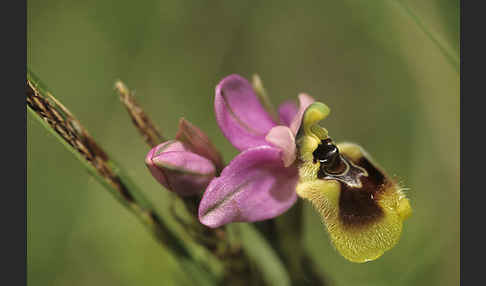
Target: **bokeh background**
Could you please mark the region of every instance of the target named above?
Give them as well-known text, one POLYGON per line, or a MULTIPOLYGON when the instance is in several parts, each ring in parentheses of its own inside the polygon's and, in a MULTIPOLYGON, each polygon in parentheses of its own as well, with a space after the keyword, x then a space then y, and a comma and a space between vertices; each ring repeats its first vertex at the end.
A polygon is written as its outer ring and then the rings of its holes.
MULTIPOLYGON (((175 135, 179 117, 183 116, 203 129, 222 150, 228 162, 237 152, 225 139, 217 126, 213 112, 214 87, 221 78, 231 73, 238 73, 249 78, 254 73, 259 73, 275 105, 304 91, 331 106, 332 114, 324 123, 334 139, 359 142, 392 174, 408 187, 415 214, 406 222, 400 244, 376 261, 360 265, 347 262, 332 247, 316 212, 307 203, 305 212, 306 246, 332 285, 459 285, 459 73, 430 38, 397 0, 357 1, 227 1, 151 0, 129 1, 99 0, 28 0, 28 65, 61 101, 66 104, 108 152, 117 159, 162 211, 168 206, 167 194, 148 173, 143 162, 148 148, 135 130, 113 90, 114 80, 121 79, 136 91, 137 99, 169 138, 175 135)), ((28 237, 28 284, 36 285, 190 285, 167 250, 158 246, 138 221, 113 199, 54 138, 29 116, 27 121, 28 237)), ((411 9, 438 40, 458 58, 459 52, 459 0, 412 0, 400 2, 411 9)))

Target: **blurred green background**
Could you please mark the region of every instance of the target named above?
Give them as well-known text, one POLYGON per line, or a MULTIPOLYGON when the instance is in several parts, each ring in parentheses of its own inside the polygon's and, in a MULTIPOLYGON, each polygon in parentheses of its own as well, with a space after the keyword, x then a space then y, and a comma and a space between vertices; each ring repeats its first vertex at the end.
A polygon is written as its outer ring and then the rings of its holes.
MULTIPOLYGON (((136 91, 137 99, 169 138, 175 135, 178 119, 183 116, 203 129, 222 150, 227 162, 238 152, 225 140, 217 126, 213 112, 214 87, 221 78, 231 73, 238 73, 248 78, 254 73, 259 73, 275 105, 304 91, 331 106, 332 114, 324 123, 334 139, 358 142, 372 154, 376 160, 408 187, 414 213, 406 223, 400 243, 375 262, 353 265, 333 250, 317 213, 306 203, 306 246, 332 285, 459 285, 459 75, 437 46, 396 1, 195 1, 28 0, 28 65, 61 101, 72 110, 104 148, 122 164, 161 210, 168 208, 167 195, 145 169, 144 157, 148 149, 134 128, 113 90, 113 82, 119 78, 136 91)), ((158 246, 138 221, 113 199, 53 137, 29 116, 27 121, 28 237, 28 284, 36 285, 186 285, 190 283, 167 250, 158 246)), ((413 0, 401 2, 414 12, 440 41, 457 57, 459 53, 459 0, 413 0)))

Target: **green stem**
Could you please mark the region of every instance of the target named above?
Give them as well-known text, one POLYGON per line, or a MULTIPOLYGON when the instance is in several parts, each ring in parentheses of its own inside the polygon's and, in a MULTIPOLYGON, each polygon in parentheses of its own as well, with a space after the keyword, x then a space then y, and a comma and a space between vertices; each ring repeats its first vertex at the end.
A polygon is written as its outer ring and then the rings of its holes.
POLYGON ((292 281, 292 285, 327 285, 326 280, 318 270, 316 264, 308 254, 303 244, 303 212, 304 202, 300 198, 295 205, 288 211, 286 213, 275 219, 275 232, 279 234, 276 237, 275 246, 278 250, 277 253, 279 253, 289 272, 292 281))

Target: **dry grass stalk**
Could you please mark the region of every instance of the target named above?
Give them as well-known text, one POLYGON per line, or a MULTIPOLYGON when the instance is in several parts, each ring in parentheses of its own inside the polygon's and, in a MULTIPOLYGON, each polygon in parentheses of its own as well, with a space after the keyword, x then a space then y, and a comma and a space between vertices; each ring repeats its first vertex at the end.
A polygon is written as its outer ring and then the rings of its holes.
POLYGON ((153 148, 163 141, 164 139, 160 132, 136 101, 133 94, 123 82, 117 81, 115 84, 115 89, 118 93, 121 101, 127 110, 131 118, 133 123, 144 138, 148 145, 153 148))

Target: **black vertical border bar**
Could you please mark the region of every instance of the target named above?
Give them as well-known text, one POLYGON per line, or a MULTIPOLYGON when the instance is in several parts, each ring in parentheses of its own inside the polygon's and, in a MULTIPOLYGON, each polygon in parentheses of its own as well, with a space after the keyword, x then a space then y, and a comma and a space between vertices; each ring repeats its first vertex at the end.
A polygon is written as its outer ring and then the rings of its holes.
POLYGON ((0 23, 2 58, 0 84, 1 82, 1 108, 0 117, 1 127, 0 136, 2 145, 1 154, 1 172, 2 186, 0 194, 1 252, 2 269, 0 285, 26 285, 27 281, 26 265, 27 259, 27 191, 26 177, 27 157, 27 128, 26 123, 27 115, 25 95, 25 89, 27 65, 27 0, 17 0, 15 1, 2 1, 0 5, 0 23))
POLYGON ((22 160, 19 160, 19 173, 22 174, 23 180, 18 180, 24 183, 18 185, 22 187, 19 193, 19 206, 18 211, 19 222, 17 227, 19 235, 17 242, 19 250, 15 260, 15 264, 19 269, 19 274, 13 279, 18 281, 18 285, 27 285, 27 117, 25 88, 27 75, 27 0, 18 0, 14 1, 18 6, 19 21, 16 42, 19 41, 18 56, 19 61, 17 67, 19 75, 15 87, 19 89, 18 94, 14 97, 16 101, 18 100, 19 109, 22 111, 19 116, 19 125, 18 129, 22 144, 18 144, 19 149, 18 153, 23 155, 22 160))
POLYGON ((18 146, 19 150, 13 154, 23 154, 23 156, 19 156, 19 168, 19 172, 23 178, 17 181, 24 183, 18 185, 21 186, 18 197, 19 206, 15 213, 17 213, 19 220, 16 230, 19 234, 16 243, 19 249, 14 260, 15 266, 19 268, 19 273, 15 276, 14 280, 18 280, 17 285, 27 285, 27 113, 25 101, 25 87, 27 75, 27 0, 17 0, 12 2, 17 4, 17 12, 20 16, 18 19, 18 31, 16 31, 16 37, 15 42, 19 42, 16 56, 19 60, 15 69, 19 74, 15 82, 15 87, 20 90, 14 97, 19 106, 19 110, 23 111, 19 114, 19 125, 18 129, 21 142, 18 146))
POLYGON ((486 104, 483 99, 486 97, 485 80, 486 57, 485 24, 485 11, 483 1, 473 1, 461 0, 460 4, 461 16, 460 29, 461 33, 460 56, 461 61, 460 70, 460 147, 460 185, 461 189, 460 208, 460 275, 461 285, 484 285, 484 258, 486 254, 485 245, 486 237, 483 233, 486 226, 486 187, 483 181, 486 169, 483 164, 486 160, 486 142, 484 134, 486 130, 486 104))

